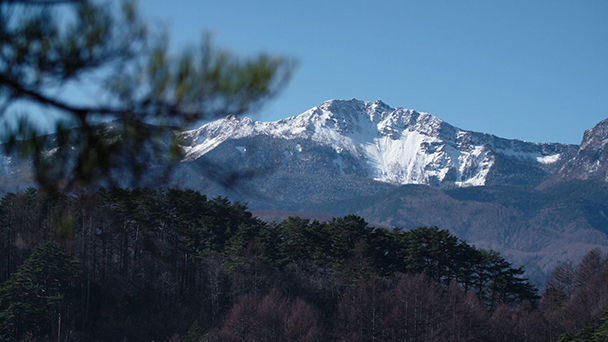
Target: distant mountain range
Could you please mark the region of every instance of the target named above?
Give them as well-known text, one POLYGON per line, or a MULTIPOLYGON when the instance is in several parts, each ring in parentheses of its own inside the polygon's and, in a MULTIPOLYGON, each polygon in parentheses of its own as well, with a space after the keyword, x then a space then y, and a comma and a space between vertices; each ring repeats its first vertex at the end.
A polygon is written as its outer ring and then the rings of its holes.
POLYGON ((263 158, 264 167, 269 163, 279 171, 293 173, 308 173, 310 168, 321 168, 334 177, 357 176, 394 185, 423 184, 445 189, 460 187, 491 185, 537 185, 546 179, 559 167, 576 153, 578 147, 573 145, 529 142, 499 138, 493 135, 468 131, 454 127, 431 115, 401 108, 392 108, 380 101, 366 102, 353 99, 348 101, 336 100, 328 101, 297 116, 274 122, 260 122, 245 118, 228 117, 208 124, 196 130, 183 133, 186 155, 184 161, 191 162, 206 156, 213 160, 211 154, 216 151, 235 157, 243 165, 259 164, 263 158))
MULTIPOLYGON (((171 180, 160 185, 152 176, 143 185, 194 188, 211 196, 220 195, 249 203, 249 207, 265 219, 281 219, 298 212, 304 217, 321 218, 355 213, 364 217, 374 225, 412 227, 437 225, 480 247, 493 248, 507 255, 512 262, 525 264, 530 274, 540 283, 558 262, 568 260, 576 261, 592 247, 608 248, 608 119, 586 132, 581 146, 552 143, 537 143, 499 138, 493 135, 468 131, 453 126, 429 114, 389 106, 380 101, 366 102, 353 99, 328 101, 299 115, 274 122, 262 122, 231 116, 212 122, 194 130, 175 132, 183 141, 184 158, 176 167, 171 180)), ((7 189, 13 184, 27 184, 22 165, 5 155, 0 160, 0 175, 7 189)))

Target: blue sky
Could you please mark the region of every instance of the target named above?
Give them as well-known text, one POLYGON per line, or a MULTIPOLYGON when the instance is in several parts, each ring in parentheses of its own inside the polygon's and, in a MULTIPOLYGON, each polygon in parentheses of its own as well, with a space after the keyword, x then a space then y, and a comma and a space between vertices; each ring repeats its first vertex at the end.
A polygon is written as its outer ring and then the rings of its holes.
POLYGON ((256 120, 271 121, 298 114, 329 99, 381 100, 393 107, 403 107, 431 113, 449 123, 464 129, 491 133, 502 137, 544 142, 580 143, 584 131, 608 116, 608 0, 566 1, 557 0, 545 1, 341 1, 263 1, 224 0, 220 1, 142 0, 139 5, 143 15, 150 23, 166 25, 175 50, 198 43, 202 32, 214 32, 217 44, 241 55, 253 55, 262 51, 279 54, 297 59, 299 64, 289 85, 280 95, 252 116, 256 120))

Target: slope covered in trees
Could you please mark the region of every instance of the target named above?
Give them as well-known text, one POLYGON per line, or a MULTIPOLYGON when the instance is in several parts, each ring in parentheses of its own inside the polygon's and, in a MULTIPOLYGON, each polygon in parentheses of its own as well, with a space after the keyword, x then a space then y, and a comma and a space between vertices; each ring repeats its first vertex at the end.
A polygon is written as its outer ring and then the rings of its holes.
POLYGON ((29 189, 23 193, 6 195, 0 202, 0 333, 3 340, 12 341, 27 338, 42 340, 112 340, 147 341, 151 340, 196 341, 200 339, 223 341, 255 340, 312 341, 457 341, 468 340, 551 341, 564 332, 574 336, 581 328, 597 325, 607 301, 596 292, 602 288, 607 261, 599 252, 589 255, 577 269, 566 265, 557 270, 540 302, 535 288, 523 277, 523 269, 513 267, 496 252, 478 249, 434 226, 408 230, 375 228, 353 215, 322 222, 293 217, 280 223, 267 223, 253 217, 242 204, 220 197, 211 199, 193 190, 114 189, 68 196, 29 189), (26 295, 15 289, 29 289, 26 295), (32 295, 42 290, 43 296, 32 295))

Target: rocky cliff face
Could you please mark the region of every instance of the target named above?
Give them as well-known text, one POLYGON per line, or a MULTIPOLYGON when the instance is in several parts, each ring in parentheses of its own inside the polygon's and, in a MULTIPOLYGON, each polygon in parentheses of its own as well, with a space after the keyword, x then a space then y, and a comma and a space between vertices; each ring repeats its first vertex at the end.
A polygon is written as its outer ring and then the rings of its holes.
POLYGON ((559 183, 574 180, 591 180, 604 182, 608 182, 608 118, 597 124, 595 127, 585 132, 581 145, 576 154, 566 161, 554 174, 551 178, 541 185, 541 188, 549 187, 559 183))

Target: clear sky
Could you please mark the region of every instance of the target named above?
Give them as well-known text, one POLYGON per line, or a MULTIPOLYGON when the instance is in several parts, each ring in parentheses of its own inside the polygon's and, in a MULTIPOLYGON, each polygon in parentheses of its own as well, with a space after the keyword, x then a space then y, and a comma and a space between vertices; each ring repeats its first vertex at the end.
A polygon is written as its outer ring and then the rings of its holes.
POLYGON ((292 80, 284 91, 252 117, 257 120, 270 121, 299 114, 329 99, 357 99, 369 101, 380 99, 392 107, 402 107, 430 113, 457 127, 495 134, 502 137, 544 142, 580 143, 584 131, 608 116, 608 0, 490 1, 408 1, 310 0, 306 1, 250 0, 193 1, 140 0, 140 8, 147 21, 166 25, 175 49, 198 43, 202 32, 214 31, 217 44, 241 55, 251 55, 263 51, 295 58, 299 63, 292 80))

